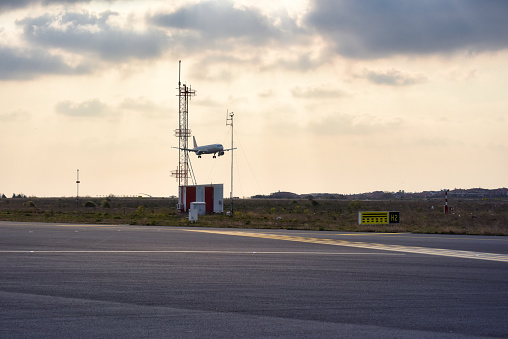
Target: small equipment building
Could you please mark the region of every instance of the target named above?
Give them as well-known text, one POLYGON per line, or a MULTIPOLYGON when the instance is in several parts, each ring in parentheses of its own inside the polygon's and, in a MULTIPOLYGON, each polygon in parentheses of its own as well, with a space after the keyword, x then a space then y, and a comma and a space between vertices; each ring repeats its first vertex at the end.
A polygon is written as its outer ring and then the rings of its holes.
POLYGON ((178 205, 178 210, 186 214, 189 210, 192 202, 206 202, 206 214, 217 213, 223 213, 223 184, 210 184, 208 185, 195 185, 181 186, 179 187, 180 191, 178 205))

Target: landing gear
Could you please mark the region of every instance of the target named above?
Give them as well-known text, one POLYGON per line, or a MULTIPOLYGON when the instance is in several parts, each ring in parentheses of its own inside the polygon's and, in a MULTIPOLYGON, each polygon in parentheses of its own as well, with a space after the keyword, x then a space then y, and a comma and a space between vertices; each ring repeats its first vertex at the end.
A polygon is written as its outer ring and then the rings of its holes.
POLYGON ((213 157, 214 158, 216 158, 215 154, 213 157))
POLYGON ((198 158, 201 158, 201 155, 198 155, 198 158))

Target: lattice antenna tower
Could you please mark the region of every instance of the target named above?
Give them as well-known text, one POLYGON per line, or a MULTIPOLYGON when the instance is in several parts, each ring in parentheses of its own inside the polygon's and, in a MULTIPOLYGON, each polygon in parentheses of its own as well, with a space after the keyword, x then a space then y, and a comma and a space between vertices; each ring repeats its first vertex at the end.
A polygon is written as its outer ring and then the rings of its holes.
POLYGON ((195 90, 192 90, 190 85, 182 84, 180 79, 181 69, 181 59, 179 62, 179 79, 178 83, 179 111, 179 128, 175 130, 175 136, 179 138, 179 162, 177 170, 172 172, 172 175, 178 180, 179 187, 188 185, 188 179, 190 176, 192 170, 190 167, 189 152, 185 149, 188 149, 188 139, 191 135, 191 131, 188 127, 189 123, 188 118, 188 110, 190 98, 196 95, 195 90))

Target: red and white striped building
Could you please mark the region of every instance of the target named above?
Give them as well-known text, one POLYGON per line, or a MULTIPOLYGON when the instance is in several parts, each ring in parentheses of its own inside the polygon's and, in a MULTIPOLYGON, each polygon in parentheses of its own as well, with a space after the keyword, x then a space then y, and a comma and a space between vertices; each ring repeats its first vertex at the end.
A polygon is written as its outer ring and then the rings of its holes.
POLYGON ((191 202, 206 202, 206 214, 217 213, 223 213, 223 184, 210 184, 208 185, 196 185, 180 186, 178 209, 181 212, 185 213, 189 211, 191 202))

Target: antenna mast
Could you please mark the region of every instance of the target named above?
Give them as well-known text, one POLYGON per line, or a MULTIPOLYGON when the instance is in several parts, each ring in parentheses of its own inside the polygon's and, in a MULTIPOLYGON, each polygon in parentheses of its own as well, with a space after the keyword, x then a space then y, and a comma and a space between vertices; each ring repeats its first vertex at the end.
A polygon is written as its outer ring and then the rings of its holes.
POLYGON ((234 148, 233 137, 234 133, 233 126, 233 118, 234 114, 232 111, 231 113, 227 112, 226 126, 231 126, 231 181, 230 202, 230 216, 233 217, 233 164, 234 164, 233 160, 234 148))
POLYGON ((188 110, 190 98, 196 94, 195 90, 192 90, 191 87, 181 83, 181 61, 180 59, 179 64, 178 96, 179 98, 179 128, 175 130, 175 136, 179 138, 179 164, 177 170, 172 172, 172 176, 176 177, 179 187, 179 197, 181 193, 180 187, 188 185, 189 172, 191 171, 189 155, 187 150, 188 148, 188 139, 191 135, 191 131, 188 127, 188 110))

